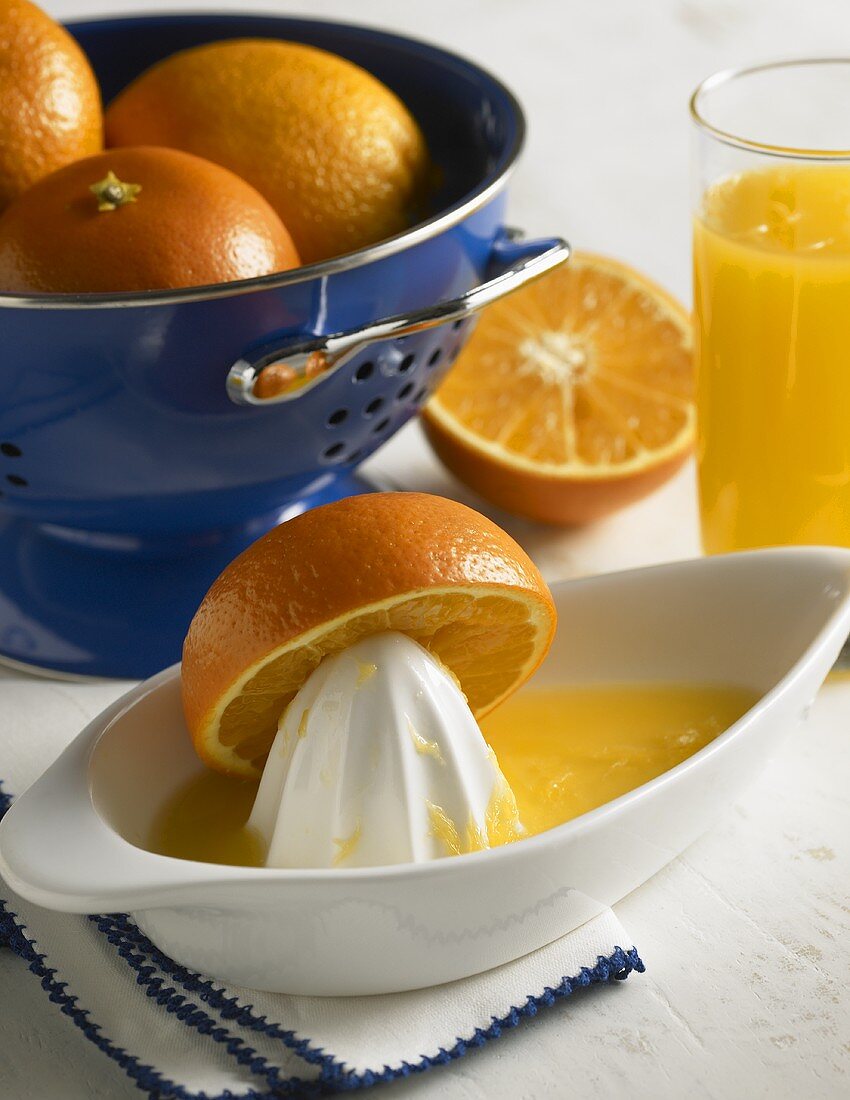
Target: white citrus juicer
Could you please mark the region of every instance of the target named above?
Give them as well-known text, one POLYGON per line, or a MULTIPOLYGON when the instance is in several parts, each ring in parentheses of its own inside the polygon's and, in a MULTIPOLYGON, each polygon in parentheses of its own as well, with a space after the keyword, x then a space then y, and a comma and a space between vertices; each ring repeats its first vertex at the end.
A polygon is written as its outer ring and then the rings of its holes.
POLYGON ((400 632, 386 632, 364 638, 319 664, 284 712, 266 764, 249 824, 264 839, 267 867, 361 867, 420 862, 482 849, 520 837, 522 832, 514 797, 453 675, 419 644, 400 632))
POLYGON ((758 701, 727 730, 675 768, 597 809, 537 835, 457 857, 379 866, 275 867, 222 866, 163 856, 144 848, 162 807, 205 769, 186 735, 178 665, 136 687, 92 722, 12 806, 0 825, 0 870, 11 888, 38 905, 76 913, 129 912, 143 932, 178 963, 235 985, 309 995, 387 993, 451 981, 518 958, 578 927, 641 885, 697 838, 741 792, 806 712, 850 631, 850 552, 833 548, 793 548, 700 559, 553 585, 560 625, 549 653, 532 681, 538 687, 635 682, 727 683, 749 688, 758 701))

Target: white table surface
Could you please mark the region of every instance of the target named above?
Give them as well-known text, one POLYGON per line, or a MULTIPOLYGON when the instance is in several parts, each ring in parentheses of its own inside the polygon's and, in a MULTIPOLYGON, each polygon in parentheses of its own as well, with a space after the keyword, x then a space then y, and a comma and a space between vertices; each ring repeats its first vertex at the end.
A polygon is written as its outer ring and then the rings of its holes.
MULTIPOLYGON (((477 1098, 596 1097, 833 1098, 850 1095, 850 811, 849 684, 826 686, 805 729, 779 749, 760 779, 713 831, 616 909, 647 964, 647 973, 614 987, 588 992, 545 1012, 490 1047, 416 1080, 382 1088, 380 1096, 477 1098)), ((291 11, 372 23, 439 41, 495 70, 516 90, 530 118, 530 140, 514 184, 512 221, 536 233, 563 233, 576 245, 620 256, 644 268, 686 299, 689 290, 686 96, 699 78, 718 68, 775 56, 835 53, 849 40, 850 12, 845 0, 572 0, 439 0, 402 4, 394 0, 251 1, 248 10, 291 11)), ((17 957, 0 950, 0 1100, 128 1100, 139 1092, 61 1016, 17 957)), ((692 469, 653 497, 598 527, 574 534, 544 530, 494 514, 532 553, 549 579, 695 555, 698 551, 692 469)), ((49 720, 70 737, 121 689, 113 684, 73 685, 6 673, 0 679, 3 737, 25 736, 28 724, 49 720)), ((475 500, 436 466, 414 424, 388 445, 371 463, 404 485, 475 500)), ((53 0, 44 6, 59 17, 137 8, 199 9, 223 4, 53 0)))

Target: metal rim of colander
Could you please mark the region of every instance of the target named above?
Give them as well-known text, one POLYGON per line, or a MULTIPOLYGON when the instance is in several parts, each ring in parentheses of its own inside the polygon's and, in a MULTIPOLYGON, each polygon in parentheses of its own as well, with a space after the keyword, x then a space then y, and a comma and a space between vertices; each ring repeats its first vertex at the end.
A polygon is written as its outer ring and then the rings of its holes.
MULTIPOLYGON (((308 21, 356 30, 407 47, 412 46, 436 54, 446 62, 466 67, 481 75, 500 91, 507 102, 515 122, 513 142, 502 153, 497 164, 471 192, 444 210, 404 231, 370 246, 327 260, 286 271, 253 278, 166 291, 147 291, 104 293, 40 293, 24 295, 0 292, 0 308, 51 309, 80 309, 145 307, 214 300, 259 291, 281 288, 333 275, 369 264, 431 239, 458 224, 484 206, 504 188, 523 148, 526 134, 525 116, 520 103, 508 87, 488 70, 461 55, 412 36, 392 34, 372 27, 318 19, 308 21)), ((68 24, 69 28, 89 26, 123 19, 116 17, 75 20, 68 24)), ((190 13, 167 13, 166 18, 176 18, 190 13)), ((128 22, 145 16, 126 17, 128 22)))

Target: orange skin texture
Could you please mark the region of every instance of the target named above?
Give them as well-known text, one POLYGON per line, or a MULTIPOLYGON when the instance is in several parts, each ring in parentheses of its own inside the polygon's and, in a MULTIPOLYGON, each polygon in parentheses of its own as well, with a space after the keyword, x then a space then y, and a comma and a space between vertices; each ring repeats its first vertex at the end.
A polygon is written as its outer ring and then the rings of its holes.
POLYGON ((73 161, 98 152, 103 146, 103 120, 99 87, 87 58, 68 32, 28 0, 0 0, 0 183, 0 210, 31 185, 55 170, 73 161))
POLYGON ((514 540, 490 520, 458 502, 423 493, 374 493, 350 497, 306 512, 273 529, 236 558, 212 585, 191 622, 183 648, 182 688, 184 710, 189 731, 200 729, 212 705, 247 668, 284 643, 347 613, 394 596, 429 588, 469 587, 522 590, 534 595, 551 624, 550 643, 557 617, 551 595, 536 566, 514 540))
POLYGON ((581 526, 600 520, 645 497, 667 482, 683 465, 692 452, 690 448, 639 473, 582 480, 523 471, 467 446, 464 441, 447 432, 440 423, 430 417, 426 407, 421 421, 426 437, 440 460, 460 480, 487 501, 515 515, 554 526, 581 526))
POLYGON ((399 97, 363 69, 332 53, 295 43, 261 39, 234 39, 180 51, 145 71, 110 104, 106 114, 107 145, 157 144, 183 149, 224 165, 251 183, 271 203, 289 229, 304 263, 311 263, 361 248, 405 230, 415 217, 431 178, 425 138, 399 97))
POLYGON ((127 292, 199 286, 261 276, 297 266, 300 260, 287 230, 269 204, 246 182, 219 166, 181 151, 156 148, 128 148, 106 152, 71 164, 49 176, 15 200, 0 217, 0 289, 12 292, 127 292), (142 185, 136 201, 102 212, 90 186, 103 180, 111 170, 122 182, 142 185))

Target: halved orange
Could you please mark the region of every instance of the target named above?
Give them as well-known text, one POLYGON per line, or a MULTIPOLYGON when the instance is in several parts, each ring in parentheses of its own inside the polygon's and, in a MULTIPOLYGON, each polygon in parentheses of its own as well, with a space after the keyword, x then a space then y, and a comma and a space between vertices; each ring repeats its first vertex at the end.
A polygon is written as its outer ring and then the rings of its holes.
POLYGON ((675 473, 693 447, 695 423, 691 325, 688 311, 663 289, 623 263, 590 254, 575 253, 568 263, 487 310, 466 349, 426 407, 423 422, 428 439, 445 465, 482 497, 518 515, 556 524, 589 523, 647 494, 675 473))
POLYGON ((514 691, 541 663, 554 633, 556 615, 552 598, 538 570, 514 540, 485 517, 455 501, 420 493, 379 493, 353 497, 309 511, 272 530, 233 561, 212 586, 191 623, 184 646, 182 674, 184 713, 196 751, 210 767, 231 775, 259 776, 285 707, 322 659, 364 636, 387 630, 401 630, 434 653, 456 675, 475 715, 483 715, 514 691))

